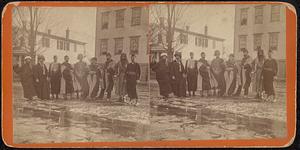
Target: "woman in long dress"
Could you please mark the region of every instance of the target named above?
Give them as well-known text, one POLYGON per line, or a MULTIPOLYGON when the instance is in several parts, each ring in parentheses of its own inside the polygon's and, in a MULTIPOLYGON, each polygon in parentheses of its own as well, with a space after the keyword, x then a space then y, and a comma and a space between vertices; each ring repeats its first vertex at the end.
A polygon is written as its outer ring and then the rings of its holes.
POLYGON ((88 67, 86 63, 86 62, 83 61, 83 55, 81 54, 79 54, 77 58, 78 58, 78 62, 74 64, 74 77, 76 85, 77 93, 77 98, 79 98, 79 94, 81 94, 81 99, 85 99, 89 94, 89 86, 87 78, 88 74, 88 67))
POLYGON ((89 96, 93 101, 97 95, 97 94, 99 90, 99 85, 98 70, 97 59, 98 58, 94 57, 92 58, 91 59, 91 64, 89 66, 89 72, 87 78, 89 86, 89 96))
POLYGON ((26 56, 25 58, 25 62, 20 68, 18 65, 13 67, 14 70, 20 77, 21 82, 23 90, 23 97, 26 99, 30 100, 37 99, 37 96, 34 85, 35 85, 32 66, 31 63, 31 58, 30 56, 26 56))
POLYGON ((126 81, 125 76, 128 63, 127 57, 125 53, 122 53, 120 57, 120 61, 116 64, 116 69, 115 67, 116 73, 116 84, 115 82, 116 86, 115 91, 116 95, 120 96, 119 97, 119 101, 121 101, 122 102, 124 97, 126 94, 126 81))
POLYGON ((267 100, 271 101, 275 101, 275 91, 273 83, 274 83, 274 78, 277 74, 278 70, 278 66, 276 61, 272 56, 273 52, 270 50, 268 54, 268 58, 269 57, 264 63, 262 72, 263 84, 263 91, 264 89, 266 96, 267 94, 267 100))
POLYGON ((257 58, 254 59, 252 63, 253 68, 253 72, 255 75, 255 83, 254 81, 255 85, 256 97, 254 98, 261 99, 262 89, 262 77, 261 79, 262 73, 263 65, 265 61, 265 57, 263 51, 264 50, 258 50, 257 53, 257 58))
POLYGON ((217 90, 218 88, 219 92, 218 90, 218 96, 223 96, 225 94, 226 90, 226 84, 224 76, 225 68, 225 64, 223 59, 221 58, 220 57, 220 51, 216 50, 215 53, 216 58, 212 60, 211 67, 211 69, 212 73, 218 84, 217 90))
POLYGON ((66 100, 68 99, 68 95, 69 95, 71 100, 72 96, 72 95, 74 91, 73 82, 73 70, 72 66, 69 62, 69 57, 66 55, 64 58, 65 61, 61 64, 62 78, 63 76, 62 80, 61 93, 65 94, 64 95, 64 99, 66 100))
POLYGON ((126 71, 126 84, 128 96, 132 102, 132 100, 135 100, 136 105, 137 103, 138 96, 136 88, 138 80, 140 79, 140 76, 141 72, 139 64, 135 62, 135 57, 134 53, 131 57, 131 62, 128 64, 125 73, 126 71))
POLYGON ((234 92, 236 88, 237 82, 237 66, 234 59, 234 54, 230 54, 229 57, 228 62, 227 60, 225 64, 226 66, 225 73, 224 73, 226 84, 226 94, 229 96, 231 96, 234 92))
POLYGON ((202 81, 201 82, 201 87, 202 91, 201 92, 201 96, 204 96, 205 91, 207 96, 211 95, 210 94, 211 86, 210 81, 209 66, 208 62, 205 58, 205 54, 203 51, 201 54, 201 57, 199 61, 199 73, 201 77, 202 81))
POLYGON ((37 94, 38 98, 42 99, 40 100, 45 100, 50 99, 50 87, 49 82, 48 71, 46 65, 44 64, 45 58, 43 55, 39 55, 41 56, 38 56, 38 63, 34 66, 33 70, 33 74, 35 82, 35 87, 37 94))
POLYGON ((62 77, 61 70, 61 64, 57 62, 57 57, 56 55, 53 57, 54 61, 50 64, 49 69, 49 76, 50 80, 51 94, 53 99, 58 99, 59 96, 58 96, 60 92, 61 80, 61 75, 62 77))

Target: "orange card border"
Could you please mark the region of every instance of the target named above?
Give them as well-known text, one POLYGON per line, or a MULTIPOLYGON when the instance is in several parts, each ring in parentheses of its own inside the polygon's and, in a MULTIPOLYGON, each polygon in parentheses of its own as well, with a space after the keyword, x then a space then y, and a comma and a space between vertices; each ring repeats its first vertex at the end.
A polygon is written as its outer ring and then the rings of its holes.
MULTIPOLYGON (((296 117, 296 40, 296 13, 287 7, 286 10, 286 67, 286 83, 287 101, 286 105, 287 113, 287 137, 275 139, 260 139, 238 140, 201 140, 185 141, 181 140, 167 141, 154 141, 132 142, 83 142, 61 143, 47 143, 17 144, 13 142, 13 126, 12 103, 12 26, 12 10, 16 5, 21 6, 61 7, 86 7, 109 6, 138 6, 136 5, 146 6, 152 4, 158 4, 158 2, 13 2, 6 5, 2 13, 2 82, 2 137, 5 144, 10 147, 27 148, 32 148, 59 147, 63 148, 68 147, 284 147, 290 145, 293 141, 295 137, 296 117)), ((279 3, 277 2, 183 2, 163 2, 163 4, 169 3, 178 4, 264 4, 279 3)), ((291 4, 279 2, 286 5, 286 6, 293 7, 291 4)))

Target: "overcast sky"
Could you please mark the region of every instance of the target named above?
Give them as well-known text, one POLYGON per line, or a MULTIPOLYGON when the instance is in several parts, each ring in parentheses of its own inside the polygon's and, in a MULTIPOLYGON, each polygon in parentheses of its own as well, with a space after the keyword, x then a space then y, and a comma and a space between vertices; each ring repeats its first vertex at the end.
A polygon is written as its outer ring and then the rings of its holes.
MULTIPOLYGON (((192 31, 200 33, 204 33, 204 26, 207 25, 208 27, 208 35, 219 37, 225 39, 224 43, 226 54, 227 55, 233 52, 234 29, 234 27, 235 5, 225 4, 227 5, 221 5, 201 4, 194 4, 190 5, 179 5, 176 7, 182 7, 184 12, 182 17, 177 27, 184 29, 185 29, 186 24, 190 26, 190 31, 192 31)), ((162 7, 165 11, 164 11, 166 15, 166 7, 162 7)), ((150 19, 150 22, 155 22, 155 21, 150 19)), ((161 7, 159 6, 154 6, 153 4, 153 7, 161 7)), ((155 11, 149 11, 152 13, 155 11)))
MULTIPOLYGON (((234 5, 214 5, 203 4, 199 5, 195 5, 183 6, 188 9, 185 9, 184 14, 178 27, 184 27, 184 25, 189 25, 191 31, 199 32, 200 33, 204 33, 204 26, 207 25, 208 27, 208 34, 214 36, 220 37, 226 39, 224 43, 227 53, 231 53, 233 50, 234 26, 234 5)), ((96 11, 96 7, 56 7, 54 8, 50 8, 51 15, 50 19, 52 23, 48 28, 52 28, 52 33, 61 36, 65 36, 65 31, 68 27, 70 30, 70 37, 74 39, 82 41, 88 43, 86 48, 89 56, 94 56, 95 52, 96 11)))

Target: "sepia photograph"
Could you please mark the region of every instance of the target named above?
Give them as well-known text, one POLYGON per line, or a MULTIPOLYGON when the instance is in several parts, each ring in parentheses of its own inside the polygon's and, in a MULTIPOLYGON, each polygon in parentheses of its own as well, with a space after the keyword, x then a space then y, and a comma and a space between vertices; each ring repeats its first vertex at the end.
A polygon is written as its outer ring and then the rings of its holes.
POLYGON ((287 136, 286 119, 286 71, 285 56, 286 52, 285 45, 286 26, 285 17, 285 6, 280 4, 253 4, 245 5, 241 4, 231 5, 183 5, 170 4, 166 5, 150 5, 150 43, 151 61, 150 84, 151 88, 150 113, 150 137, 154 140, 194 140, 225 139, 263 139, 282 138, 287 136))
POLYGON ((164 4, 80 7, 57 7, 17 6, 12 9, 12 71, 13 135, 13 142, 19 144, 46 143, 100 142, 115 142, 197 140, 251 140, 284 138, 288 136, 287 122, 286 19, 286 5, 280 3, 234 4, 182 4, 162 3, 164 4))
POLYGON ((149 68, 147 46, 148 18, 148 7, 137 7, 120 7, 15 7, 13 11, 13 101, 14 108, 13 117, 14 143, 46 143, 120 141, 139 141, 144 139, 144 135, 149 125, 149 99, 148 72, 149 68))

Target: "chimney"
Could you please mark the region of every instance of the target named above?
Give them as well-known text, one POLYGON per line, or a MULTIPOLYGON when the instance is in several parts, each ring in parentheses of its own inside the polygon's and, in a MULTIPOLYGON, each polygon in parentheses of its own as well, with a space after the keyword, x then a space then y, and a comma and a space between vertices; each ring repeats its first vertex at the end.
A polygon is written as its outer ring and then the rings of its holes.
POLYGON ((204 34, 207 35, 208 33, 208 29, 207 25, 205 25, 204 30, 204 34))
POLYGON ((49 28, 47 32, 49 36, 51 33, 51 29, 50 30, 49 28))
POLYGON ((164 17, 160 17, 159 20, 160 26, 163 27, 164 25, 164 17))
POLYGON ((70 39, 69 38, 70 31, 69 28, 67 28, 66 33, 66 39, 70 39))
POLYGON ((190 27, 191 26, 186 26, 186 31, 189 31, 190 27))

